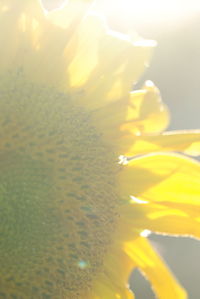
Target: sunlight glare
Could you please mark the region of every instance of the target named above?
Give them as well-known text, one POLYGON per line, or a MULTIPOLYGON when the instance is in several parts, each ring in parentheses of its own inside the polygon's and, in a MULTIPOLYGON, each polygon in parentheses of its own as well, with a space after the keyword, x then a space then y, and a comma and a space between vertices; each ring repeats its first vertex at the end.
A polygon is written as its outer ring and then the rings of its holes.
POLYGON ((114 16, 120 20, 125 21, 130 18, 134 19, 134 22, 139 23, 170 23, 174 23, 182 21, 182 19, 189 17, 195 13, 200 12, 200 1, 198 0, 137 0, 96 0, 96 5, 108 15, 114 16))

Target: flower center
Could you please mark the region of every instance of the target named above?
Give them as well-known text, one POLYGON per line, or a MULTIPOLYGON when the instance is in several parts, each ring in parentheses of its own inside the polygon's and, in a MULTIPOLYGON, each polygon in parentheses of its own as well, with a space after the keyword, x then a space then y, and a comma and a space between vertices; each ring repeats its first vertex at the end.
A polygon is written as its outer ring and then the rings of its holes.
POLYGON ((93 278, 102 265, 104 255, 108 249, 117 215, 116 211, 117 201, 115 179, 118 166, 114 156, 104 144, 100 135, 92 124, 89 113, 80 107, 76 107, 67 95, 45 86, 38 86, 26 80, 23 75, 23 71, 6 73, 0 80, 0 209, 1 228, 0 261, 1 290, 0 295, 15 298, 81 298, 83 292, 90 287, 93 278))

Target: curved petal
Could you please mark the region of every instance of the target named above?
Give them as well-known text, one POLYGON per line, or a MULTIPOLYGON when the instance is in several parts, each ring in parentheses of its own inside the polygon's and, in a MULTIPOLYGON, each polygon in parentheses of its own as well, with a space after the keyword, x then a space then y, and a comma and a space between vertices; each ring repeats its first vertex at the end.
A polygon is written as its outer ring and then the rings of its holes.
POLYGON ((163 262, 161 258, 155 251, 150 244, 146 238, 140 237, 131 242, 126 243, 124 247, 125 252, 128 254, 137 266, 145 276, 152 283, 152 287, 156 294, 160 299, 186 299, 187 297, 185 292, 180 286, 172 275, 169 270, 163 262))
POLYGON ((108 278, 106 276, 105 278, 98 282, 97 283, 94 290, 95 290, 95 293, 90 297, 87 299, 100 299, 104 298, 115 299, 134 299, 134 297, 133 293, 129 290, 125 288, 121 291, 119 290, 117 291, 115 286, 111 284, 110 283, 108 278))
POLYGON ((161 204, 151 203, 147 201, 143 201, 139 199, 132 198, 131 200, 122 206, 121 211, 122 217, 123 217, 124 235, 129 240, 131 235, 135 234, 136 230, 139 233, 144 230, 148 230, 157 233, 161 234, 165 234, 187 236, 192 236, 200 239, 200 227, 199 208, 197 209, 196 205, 190 205, 190 207, 187 207, 187 211, 182 208, 178 205, 174 205, 174 207, 169 207, 165 205, 161 204))
POLYGON ((144 156, 131 160, 128 165, 124 166, 119 177, 122 190, 122 194, 131 195, 153 202, 160 202, 181 203, 197 205, 197 207, 200 203, 200 164, 196 161, 180 155, 172 154, 159 153, 144 156))
MULTIPOLYGON (((0 48, 0 54, 1 72, 14 67, 22 70, 32 79, 41 83, 50 84, 55 87, 66 90, 66 87, 69 87, 69 64, 74 55, 77 44, 78 35, 77 30, 81 33, 81 29, 83 25, 79 28, 82 18, 89 3, 88 1, 70 1, 63 10, 50 13, 45 15, 41 6, 39 0, 31 1, 14 1, 5 0, 0 6, 0 23, 1 27, 0 38, 0 44, 5 46, 0 48), (61 16, 68 22, 68 26, 61 28, 54 21, 53 14, 61 16)), ((58 17, 59 20, 63 19, 58 17)))
MULTIPOLYGON (((77 65, 75 75, 77 72, 78 62, 77 64, 76 59, 89 61, 90 55, 92 59, 95 53, 95 63, 93 63, 93 68, 90 73, 84 78, 85 82, 82 92, 77 93, 77 97, 76 101, 91 110, 95 110, 115 101, 127 99, 133 84, 137 82, 149 60, 151 55, 152 49, 155 45, 153 41, 140 41, 140 39, 133 41, 127 36, 110 30, 105 27, 106 31, 100 34, 100 38, 92 40, 88 39, 84 39, 85 45, 78 53, 79 57, 75 56, 73 64, 77 65), (96 51, 92 57, 90 48, 96 51), (94 40, 97 44, 93 44, 94 40)), ((81 88, 83 82, 79 79, 79 80, 72 82, 72 86, 81 88)), ((73 67, 70 74, 73 78, 73 67)), ((87 34, 88 30, 85 31, 87 34)))
POLYGON ((27 32, 32 38, 31 45, 37 44, 37 36, 33 34, 37 31, 38 27, 38 21, 44 18, 42 14, 42 9, 38 1, 27 1, 23 0, 19 2, 20 1, 14 0, 5 0, 0 2, 0 43, 1 45, 0 50, 0 54, 1 74, 6 69, 15 66, 18 59, 22 62, 24 54, 28 51, 30 46, 27 42, 27 32))
POLYGON ((66 44, 69 38, 68 32, 58 28, 46 20, 41 6, 37 0, 33 1, 14 1, 4 1, 4 7, 1 3, 0 10, 0 44, 4 46, 0 48, 0 63, 1 65, 0 74, 3 74, 7 71, 13 70, 18 71, 22 71, 25 75, 41 84, 50 84, 53 86, 59 87, 63 85, 63 81, 66 81, 65 77, 66 69, 66 60, 64 60, 63 55, 66 44))
POLYGON ((134 135, 138 135, 150 133, 157 133, 165 129, 169 122, 169 115, 168 110, 162 102, 159 91, 154 84, 150 81, 146 81, 145 85, 141 91, 132 92, 130 96, 130 101, 127 114, 125 123, 122 125, 121 130, 126 131, 134 135))
MULTIPOLYGON (((79 27, 79 29, 76 34, 77 43, 74 46, 73 51, 73 55, 68 67, 68 72, 70 83, 70 87, 77 87, 82 88, 88 80, 94 70, 98 64, 98 56, 99 46, 100 40, 106 38, 106 26, 104 20, 100 16, 94 15, 87 15, 82 22, 79 27)), ((67 45, 65 56, 67 56, 69 49, 67 45)))
POLYGON ((193 156, 197 156, 200 155, 200 130, 190 130, 192 131, 186 130, 188 131, 173 131, 165 132, 159 135, 141 136, 136 137, 133 135, 127 137, 122 146, 124 146, 124 154, 128 156, 132 156, 140 154, 145 154, 151 152, 171 151, 180 152, 193 156), (127 145, 131 143, 132 140, 132 146, 129 147, 127 152, 127 145))
POLYGON ((68 12, 71 8, 77 5, 77 1, 71 1, 62 12, 64 18, 69 21, 68 25, 61 28, 53 20, 54 13, 44 16, 42 10, 37 1, 27 1, 18 6, 16 1, 5 1, 8 7, 1 6, 0 21, 2 31, 0 35, 0 43, 4 45, 0 51, 1 72, 11 67, 22 68, 33 79, 43 83, 48 83, 61 89, 67 90, 74 88, 74 92, 73 96, 79 105, 81 103, 86 107, 92 110, 105 105, 108 103, 128 96, 132 83, 136 82, 141 74, 151 55, 151 49, 154 43, 146 41, 141 42, 141 40, 131 41, 128 37, 109 30, 103 21, 96 16, 89 16, 85 18, 80 18, 85 10, 85 3, 83 10, 79 13, 73 8, 72 19, 68 18, 68 12))
MULTIPOLYGON (((175 209, 167 209, 161 208, 159 209, 155 209, 147 213, 145 222, 146 226, 150 230, 157 233, 165 234, 186 236, 200 238, 200 219, 194 219, 192 213, 190 215, 181 210, 175 209)), ((194 212, 195 208, 193 205, 193 210, 194 212)))
POLYGON ((158 132, 162 130, 167 126, 169 119, 168 111, 164 104, 163 104, 158 90, 152 82, 147 81, 143 88, 143 89, 130 93, 129 98, 125 98, 116 102, 108 104, 104 107, 93 111, 93 120, 100 130, 105 139, 115 148, 118 155, 124 154, 124 151, 133 146, 137 146, 138 138, 138 134, 142 134, 141 138, 148 132, 158 132))
POLYGON ((115 246, 113 246, 110 251, 107 255, 104 264, 104 270, 96 277, 93 288, 94 295, 92 295, 91 299, 100 299, 104 298, 115 299, 132 299, 135 297, 132 293, 128 288, 127 282, 130 274, 134 266, 133 261, 121 250, 117 250, 115 246))

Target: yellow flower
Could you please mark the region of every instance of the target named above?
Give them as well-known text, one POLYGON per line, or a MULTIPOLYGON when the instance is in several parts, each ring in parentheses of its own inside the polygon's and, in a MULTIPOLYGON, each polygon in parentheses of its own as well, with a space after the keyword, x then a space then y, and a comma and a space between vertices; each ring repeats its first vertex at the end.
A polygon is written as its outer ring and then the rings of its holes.
POLYGON ((2 0, 0 4, 0 122, 0 157, 0 217, 1 221, 0 266, 1 285, 0 294, 1 298, 82 299, 117 299, 134 298, 126 284, 131 270, 138 267, 151 282, 158 297, 163 299, 186 298, 185 292, 172 276, 145 237, 147 230, 162 233, 179 234, 200 237, 199 215, 200 165, 193 160, 175 152, 181 152, 194 156, 200 153, 199 132, 162 133, 169 121, 168 110, 161 100, 158 89, 149 80, 140 91, 130 92, 133 83, 137 81, 149 60, 154 42, 143 40, 136 36, 132 40, 109 30, 101 18, 94 15, 85 15, 91 1, 72 0, 61 10, 46 14, 36 0, 2 0))

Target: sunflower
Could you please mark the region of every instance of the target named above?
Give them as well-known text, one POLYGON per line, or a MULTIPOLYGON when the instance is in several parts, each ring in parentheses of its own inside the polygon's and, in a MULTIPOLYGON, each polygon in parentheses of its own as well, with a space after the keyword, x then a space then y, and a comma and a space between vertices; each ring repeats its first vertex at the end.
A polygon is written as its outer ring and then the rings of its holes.
POLYGON ((145 236, 148 231, 200 237, 199 213, 200 205, 200 166, 196 161, 185 156, 197 156, 200 151, 199 131, 162 133, 169 121, 168 109, 162 101, 158 89, 148 80, 140 90, 131 91, 133 85, 141 75, 150 58, 154 42, 145 40, 135 35, 131 39, 108 29, 103 18, 95 14, 89 14, 90 1, 71 0, 61 9, 47 14, 37 0, 2 0, 0 4, 0 67, 0 157, 0 216, 1 222, 0 265, 0 297, 12 299, 62 299, 117 299, 134 298, 127 284, 129 275, 134 268, 139 268, 151 282, 158 297, 163 299, 186 298, 186 294, 166 267, 145 236))

